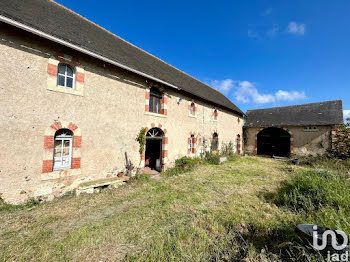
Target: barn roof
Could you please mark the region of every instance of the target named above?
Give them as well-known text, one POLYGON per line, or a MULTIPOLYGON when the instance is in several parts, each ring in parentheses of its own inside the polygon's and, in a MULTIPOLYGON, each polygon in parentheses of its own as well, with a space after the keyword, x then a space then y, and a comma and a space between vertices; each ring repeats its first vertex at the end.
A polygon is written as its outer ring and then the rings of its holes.
POLYGON ((171 87, 179 89, 217 105, 218 105, 242 115, 244 114, 239 108, 220 92, 161 60, 106 30, 68 9, 50 0, 0 0, 0 20, 37 34, 52 40, 49 36, 52 36, 58 39, 57 41, 70 47, 73 45, 86 53, 99 58, 116 63, 120 67, 161 82, 171 87))
POLYGON ((245 127, 254 127, 277 126, 298 126, 321 125, 328 125, 343 124, 343 119, 342 100, 336 100, 334 101, 328 101, 313 103, 298 105, 262 109, 248 110, 246 114, 247 116, 245 127))

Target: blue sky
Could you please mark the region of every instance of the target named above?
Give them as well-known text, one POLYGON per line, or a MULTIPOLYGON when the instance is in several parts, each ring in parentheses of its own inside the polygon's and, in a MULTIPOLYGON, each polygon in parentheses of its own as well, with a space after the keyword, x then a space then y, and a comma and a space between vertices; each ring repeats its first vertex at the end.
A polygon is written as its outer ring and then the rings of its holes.
POLYGON ((332 1, 328 0, 310 1, 301 0, 285 1, 252 0, 248 1, 110 1, 77 0, 57 0, 57 1, 116 34, 121 37, 221 91, 243 110, 338 99, 343 99, 343 107, 350 118, 350 1, 344 0, 332 1))

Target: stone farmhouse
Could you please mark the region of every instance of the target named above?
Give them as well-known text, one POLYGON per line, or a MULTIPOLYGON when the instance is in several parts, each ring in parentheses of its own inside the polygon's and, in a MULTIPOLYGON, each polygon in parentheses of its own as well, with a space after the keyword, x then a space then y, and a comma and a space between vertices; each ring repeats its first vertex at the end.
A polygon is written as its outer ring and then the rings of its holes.
POLYGON ((30 197, 52 198, 72 189, 81 182, 113 176, 125 168, 125 152, 132 163, 137 167, 149 166, 159 170, 172 165, 177 158, 198 155, 205 150, 218 150, 223 143, 234 142, 238 154, 242 151, 241 139, 244 113, 220 92, 133 45, 53 1, 45 0, 13 0, 0 2, 1 51, 0 104, 1 111, 0 122, 3 130, 0 136, 1 147, 0 158, 0 196, 10 202, 18 202, 30 197), (140 155, 139 144, 135 139, 142 128, 146 128, 147 135, 145 150, 140 155))
POLYGON ((236 153, 279 155, 324 153, 332 141, 331 133, 335 126, 342 123, 342 101, 333 101, 304 105, 256 110, 250 110, 245 114, 220 92, 115 35, 68 9, 50 0, 2 0, 0 4, 0 122, 2 129, 0 133, 0 197, 11 203, 18 203, 30 198, 52 199, 76 188, 83 183, 114 177, 126 168, 126 156, 136 168, 148 168, 159 171, 171 167, 177 158, 198 156, 206 151, 219 151, 224 143, 232 142, 236 153), (143 151, 136 139, 142 129, 147 136, 143 151))

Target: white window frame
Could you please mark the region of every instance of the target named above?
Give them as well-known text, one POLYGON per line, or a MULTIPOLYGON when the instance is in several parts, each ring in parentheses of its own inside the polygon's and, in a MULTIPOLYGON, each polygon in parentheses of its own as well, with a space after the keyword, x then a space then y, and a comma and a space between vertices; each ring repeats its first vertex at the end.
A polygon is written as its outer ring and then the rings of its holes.
POLYGON ((57 73, 57 86, 62 87, 69 89, 75 89, 75 84, 76 76, 75 69, 71 66, 67 64, 60 63, 58 66, 57 73), (59 85, 59 76, 63 76, 64 78, 64 85, 59 85), (73 76, 68 76, 67 71, 67 67, 71 68, 73 72, 73 76), (68 87, 67 84, 67 78, 72 78, 72 87, 68 87), (63 66, 65 67, 65 71, 64 74, 59 73, 59 67, 60 67, 63 66))
POLYGON ((54 147, 53 166, 53 170, 58 170, 69 169, 71 168, 72 152, 72 147, 73 137, 71 136, 62 135, 62 136, 55 137, 54 147), (56 141, 62 141, 61 144, 61 156, 59 157, 55 157, 56 143, 56 141), (69 141, 69 155, 64 157, 63 154, 64 143, 65 141, 69 141), (68 156, 68 160, 64 160, 63 158, 67 158, 68 156), (62 163, 65 162, 65 164, 62 163))

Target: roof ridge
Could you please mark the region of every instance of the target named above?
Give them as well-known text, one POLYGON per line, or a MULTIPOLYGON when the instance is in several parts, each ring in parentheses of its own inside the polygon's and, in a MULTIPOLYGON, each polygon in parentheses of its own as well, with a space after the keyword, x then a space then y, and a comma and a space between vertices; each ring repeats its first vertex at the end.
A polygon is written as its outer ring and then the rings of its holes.
POLYGON ((247 112, 251 111, 264 110, 280 108, 295 107, 307 105, 318 104, 323 103, 338 102, 342 102, 341 98, 336 100, 332 100, 316 102, 301 104, 285 106, 275 107, 264 108, 258 109, 251 109, 247 110, 247 112))
POLYGON ((135 45, 128 41, 122 38, 114 33, 103 27, 85 17, 78 13, 59 3, 58 3, 54 0, 48 0, 51 2, 70 12, 84 20, 96 26, 115 37, 130 45, 147 54, 166 64, 171 67, 184 74, 201 83, 212 89, 217 92, 221 93, 223 95, 220 91, 209 85, 201 81, 187 73, 168 63, 152 54, 135 45))

